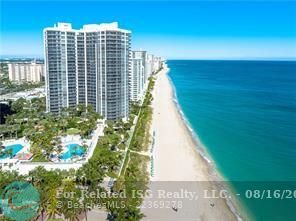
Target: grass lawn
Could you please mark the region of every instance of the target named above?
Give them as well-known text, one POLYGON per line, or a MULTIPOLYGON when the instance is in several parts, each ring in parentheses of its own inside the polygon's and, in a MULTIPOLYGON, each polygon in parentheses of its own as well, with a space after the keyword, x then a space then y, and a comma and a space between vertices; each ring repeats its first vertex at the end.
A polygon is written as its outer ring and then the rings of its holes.
POLYGON ((37 155, 33 157, 32 162, 50 162, 44 157, 46 156, 39 154, 41 155, 37 155))
POLYGON ((81 133, 80 132, 80 130, 76 128, 71 128, 67 130, 67 135, 72 135, 81 133))

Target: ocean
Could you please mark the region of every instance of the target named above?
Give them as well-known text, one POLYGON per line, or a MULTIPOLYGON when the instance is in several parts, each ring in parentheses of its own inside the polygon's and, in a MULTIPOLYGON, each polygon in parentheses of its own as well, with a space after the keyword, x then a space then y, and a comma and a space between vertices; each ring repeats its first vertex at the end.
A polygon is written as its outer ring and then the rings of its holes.
POLYGON ((170 69, 169 76, 174 86, 178 103, 186 119, 202 144, 205 150, 214 163, 215 168, 222 176, 232 190, 244 211, 245 217, 250 220, 270 221, 279 220, 296 220, 296 76, 296 61, 212 61, 190 60, 168 60, 168 65, 170 69))

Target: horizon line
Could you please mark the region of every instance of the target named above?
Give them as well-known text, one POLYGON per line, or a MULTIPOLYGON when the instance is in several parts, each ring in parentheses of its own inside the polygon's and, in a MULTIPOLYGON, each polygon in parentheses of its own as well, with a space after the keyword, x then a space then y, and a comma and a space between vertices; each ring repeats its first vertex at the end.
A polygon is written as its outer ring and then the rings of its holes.
MULTIPOLYGON (((224 61, 222 60, 229 61, 296 61, 296 57, 215 57, 211 58, 207 57, 185 58, 172 57, 170 58, 164 58, 164 60, 210 60, 208 61, 215 60, 219 60, 224 61)), ((39 55, 0 55, 0 59, 3 60, 15 59, 13 60, 21 59, 40 59, 44 60, 44 57, 39 55)))

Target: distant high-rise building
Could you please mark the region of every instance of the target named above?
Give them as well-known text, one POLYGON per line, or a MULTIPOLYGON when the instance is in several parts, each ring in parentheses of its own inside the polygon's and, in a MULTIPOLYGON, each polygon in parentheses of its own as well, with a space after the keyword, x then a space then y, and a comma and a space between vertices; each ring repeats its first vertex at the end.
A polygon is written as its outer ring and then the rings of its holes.
POLYGON ((22 82, 28 82, 37 83, 43 80, 44 74, 44 65, 40 63, 37 63, 34 61, 30 63, 8 63, 8 70, 9 80, 15 82, 21 83, 22 82))
POLYGON ((162 59, 163 58, 154 56, 153 61, 153 73, 157 72, 162 66, 162 59))
POLYGON ((148 52, 140 50, 138 51, 132 51, 131 54, 131 67, 129 77, 129 91, 130 101, 137 102, 141 101, 144 97, 144 95, 148 85, 148 80, 151 75, 159 70, 161 66, 161 58, 147 53, 148 52))
POLYGON ((149 77, 154 71, 153 65, 154 55, 150 54, 148 54, 147 57, 146 65, 146 69, 147 77, 149 77))
POLYGON ((46 74, 47 102, 47 110, 53 112, 58 112, 64 107, 70 107, 79 104, 91 105, 95 110, 107 119, 113 119, 127 118, 129 113, 128 77, 129 67, 130 41, 131 33, 130 31, 118 28, 118 23, 84 25, 82 29, 78 30, 72 29, 71 24, 65 23, 58 23, 58 26, 44 29, 44 35, 46 74))
POLYGON ((129 92, 130 100, 134 102, 136 102, 140 101, 143 95, 145 82, 146 69, 145 68, 146 56, 146 52, 144 51, 132 51, 131 56, 131 66, 129 78, 129 92))
POLYGON ((147 74, 148 79, 150 75, 156 73, 161 67, 162 63, 162 59, 161 57, 157 57, 151 54, 149 54, 148 53, 147 58, 146 64, 147 74))

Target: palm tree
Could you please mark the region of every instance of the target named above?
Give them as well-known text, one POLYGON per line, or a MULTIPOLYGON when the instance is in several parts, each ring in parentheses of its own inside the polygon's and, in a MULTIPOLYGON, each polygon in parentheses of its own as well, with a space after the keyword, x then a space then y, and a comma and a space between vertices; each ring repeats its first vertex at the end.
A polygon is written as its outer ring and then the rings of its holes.
POLYGON ((80 219, 78 218, 82 211, 83 210, 79 207, 81 206, 74 206, 70 207, 68 206, 71 201, 72 206, 73 205, 80 205, 81 193, 80 189, 77 186, 76 188, 76 183, 72 180, 65 180, 62 187, 63 191, 69 193, 69 192, 74 193, 71 198, 64 198, 65 194, 64 193, 60 200, 63 202, 64 202, 62 207, 61 210, 65 218, 66 219, 70 221, 77 221, 80 219))
POLYGON ((62 144, 61 146, 60 143, 57 147, 57 153, 60 154, 63 150, 62 144))
POLYGON ((8 157, 11 158, 13 157, 13 149, 11 148, 6 150, 5 151, 6 155, 10 156, 8 157))
POLYGON ((94 160, 91 159, 78 170, 77 175, 80 179, 81 184, 95 190, 102 181, 103 179, 104 173, 100 166, 99 165, 98 161, 94 160))
POLYGON ((68 123, 67 119, 63 118, 62 118, 60 122, 61 124, 62 130, 65 132, 67 128, 68 124, 68 123))
POLYGON ((29 179, 30 177, 32 183, 39 191, 41 200, 40 203, 40 208, 41 220, 43 221, 45 217, 45 213, 51 212, 51 216, 55 216, 56 214, 60 214, 60 211, 56 210, 55 208, 57 203, 56 199, 56 195, 57 189, 61 187, 62 181, 62 176, 60 172, 58 171, 48 171, 46 170, 42 167, 38 167, 29 173, 29 179))
POLYGON ((48 202, 49 202, 46 208, 46 213, 49 219, 55 219, 56 215, 60 215, 59 207, 58 206, 59 201, 57 197, 57 189, 53 188, 48 190, 48 202))
MULTIPOLYGON (((88 220, 87 216, 88 218, 88 212, 93 208, 88 206, 93 205, 94 205, 94 199, 91 197, 84 197, 82 200, 82 204, 83 208, 82 209, 84 213, 85 220, 87 221, 88 220)), ((86 194, 88 194, 87 192, 86 194)))

